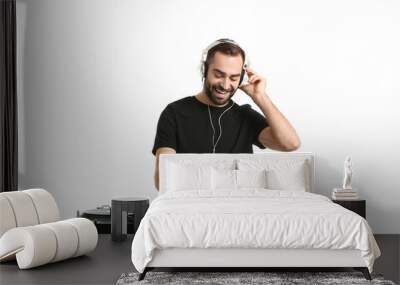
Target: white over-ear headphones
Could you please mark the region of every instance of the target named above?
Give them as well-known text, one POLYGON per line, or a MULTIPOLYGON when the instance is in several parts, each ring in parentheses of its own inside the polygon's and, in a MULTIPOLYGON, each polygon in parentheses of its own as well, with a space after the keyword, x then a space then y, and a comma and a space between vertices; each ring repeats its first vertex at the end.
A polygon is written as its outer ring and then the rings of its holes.
POLYGON ((242 71, 241 76, 239 82, 239 86, 248 81, 248 77, 247 74, 246 69, 249 65, 249 61, 247 56, 243 49, 241 48, 239 44, 234 41, 230 39, 219 39, 212 43, 205 49, 204 49, 202 54, 201 61, 200 69, 203 80, 204 80, 207 74, 207 67, 208 69, 207 62, 207 56, 209 51, 214 47, 220 44, 227 43, 234 45, 238 47, 243 51, 244 55, 244 62, 242 71))

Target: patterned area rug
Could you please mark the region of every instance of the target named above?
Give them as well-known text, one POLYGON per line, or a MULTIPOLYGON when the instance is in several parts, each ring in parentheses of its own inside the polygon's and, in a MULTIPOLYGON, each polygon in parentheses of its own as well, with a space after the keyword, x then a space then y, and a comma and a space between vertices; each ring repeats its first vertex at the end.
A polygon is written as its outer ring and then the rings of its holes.
POLYGON ((132 273, 122 274, 116 284, 121 285, 148 284, 155 284, 159 285, 168 284, 177 284, 181 285, 188 284, 211 284, 215 285, 220 284, 226 285, 239 284, 265 284, 272 285, 313 284, 345 285, 348 284, 364 284, 395 285, 393 281, 385 280, 381 274, 371 274, 372 281, 366 280, 361 272, 159 272, 151 271, 146 274, 145 279, 138 281, 139 273, 132 273))

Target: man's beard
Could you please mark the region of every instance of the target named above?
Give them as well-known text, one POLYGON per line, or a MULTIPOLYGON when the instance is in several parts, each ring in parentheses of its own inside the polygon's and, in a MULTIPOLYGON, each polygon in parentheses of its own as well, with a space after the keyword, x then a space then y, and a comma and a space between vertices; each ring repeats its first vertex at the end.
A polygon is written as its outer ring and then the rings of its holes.
POLYGON ((218 85, 210 85, 206 78, 205 79, 203 88, 207 96, 214 104, 219 106, 224 105, 228 102, 235 93, 237 89, 224 90, 224 88, 218 85), (215 95, 216 90, 225 91, 227 92, 222 96, 224 96, 229 95, 224 99, 222 100, 215 95))

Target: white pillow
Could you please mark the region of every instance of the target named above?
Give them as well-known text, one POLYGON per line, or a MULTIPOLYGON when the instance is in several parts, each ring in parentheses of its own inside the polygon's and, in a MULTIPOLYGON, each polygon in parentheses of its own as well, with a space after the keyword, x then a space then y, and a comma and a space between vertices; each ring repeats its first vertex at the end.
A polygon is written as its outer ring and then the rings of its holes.
POLYGON ((166 191, 180 191, 191 190, 198 189, 196 190, 205 189, 211 189, 211 167, 207 166, 188 165, 176 163, 169 163, 167 168, 166 187, 166 191))
POLYGON ((212 189, 215 190, 223 189, 228 190, 226 189, 232 190, 236 190, 236 170, 228 169, 220 169, 212 167, 212 189))
POLYGON ((243 188, 267 188, 267 181, 266 170, 238 170, 220 169, 212 168, 212 190, 237 190, 243 188))
POLYGON ((266 169, 267 173, 266 176, 268 189, 281 190, 306 191, 311 191, 310 178, 310 170, 308 160, 279 159, 239 159, 237 162, 239 170, 259 170, 266 169))
POLYGON ((306 178, 304 169, 304 165, 298 165, 297 167, 284 169, 272 169, 267 171, 268 189, 279 190, 305 191, 308 191, 307 186, 306 178))
POLYGON ((266 170, 264 169, 262 170, 236 170, 237 183, 237 187, 238 189, 243 188, 267 188, 267 181, 266 170))

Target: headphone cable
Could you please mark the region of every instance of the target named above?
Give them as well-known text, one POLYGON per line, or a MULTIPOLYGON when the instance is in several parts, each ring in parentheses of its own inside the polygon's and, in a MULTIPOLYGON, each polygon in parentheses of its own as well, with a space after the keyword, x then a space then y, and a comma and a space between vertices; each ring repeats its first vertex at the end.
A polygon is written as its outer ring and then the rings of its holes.
POLYGON ((213 153, 215 153, 215 150, 218 143, 222 135, 222 132, 221 119, 224 114, 233 107, 234 103, 233 101, 232 104, 232 105, 224 111, 223 112, 219 117, 218 119, 219 129, 220 127, 220 132, 216 142, 214 143, 215 133, 215 129, 213 124, 211 115, 210 108, 209 104, 207 104, 209 117, 211 126, 213 131, 212 141, 213 145, 213 153))

